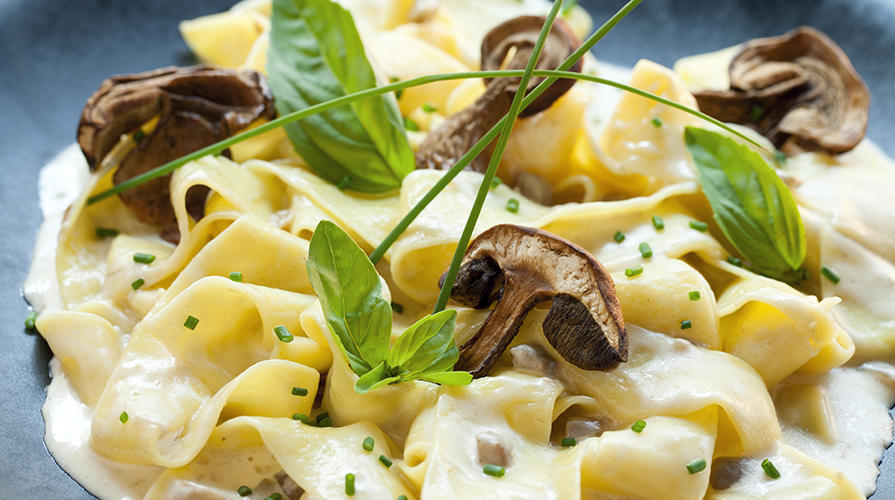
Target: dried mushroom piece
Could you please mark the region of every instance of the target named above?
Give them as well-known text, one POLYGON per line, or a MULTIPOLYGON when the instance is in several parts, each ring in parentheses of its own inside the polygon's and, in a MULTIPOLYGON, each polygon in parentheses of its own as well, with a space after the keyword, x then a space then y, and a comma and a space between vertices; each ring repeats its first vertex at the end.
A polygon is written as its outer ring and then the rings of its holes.
POLYGON ((485 376, 516 335, 527 313, 538 303, 553 299, 552 305, 543 323, 543 332, 549 342, 565 360, 580 368, 590 370, 610 370, 627 360, 627 335, 613 280, 603 266, 585 250, 566 240, 539 229, 510 225, 498 225, 482 233, 469 246, 451 292, 451 298, 463 305, 476 308, 486 308, 496 301, 496 306, 475 335, 460 348, 460 359, 455 369, 469 371, 475 377, 485 376))
MULTIPOLYGON (((78 142, 92 170, 96 168, 124 134, 132 133, 153 118, 159 118, 152 132, 145 136, 121 161, 112 179, 116 185, 156 167, 231 136, 260 118, 271 119, 275 116, 271 93, 262 74, 252 71, 236 71, 205 66, 184 68, 170 67, 137 74, 116 76, 106 79, 88 100, 82 113, 78 130, 78 142)), ((120 194, 122 201, 144 222, 166 225, 175 221, 169 190, 170 175, 146 183, 120 194)), ((190 193, 187 202, 189 212, 199 219, 208 189, 194 189, 190 193)))
MULTIPOLYGON (((424 140, 416 154, 416 167, 423 168, 448 170, 486 134, 509 111, 521 78, 485 79, 486 91, 472 104, 447 120, 424 140)), ((520 70, 525 68, 531 56, 541 30, 547 19, 542 16, 522 16, 507 21, 489 31, 482 44, 482 70, 511 69, 520 70)), ((537 65, 537 69, 554 70, 580 46, 580 42, 569 26, 562 19, 557 19, 547 39, 537 65)), ((568 79, 560 79, 522 112, 519 117, 526 117, 548 108, 563 94, 571 88, 575 81, 568 79)), ((468 169, 484 173, 493 149, 493 144, 469 164, 468 169)), ((531 78, 527 91, 534 89, 544 78, 531 78)), ((580 60, 569 70, 580 72, 582 64, 580 60)))
POLYGON ((869 117, 870 95, 867 87, 842 49, 825 34, 811 27, 801 27, 780 36, 753 40, 747 43, 730 64, 730 91, 703 91, 694 93, 700 110, 722 121, 742 124, 754 129, 769 139, 776 147, 790 154, 820 150, 833 154, 843 153, 855 147, 865 135, 869 117))

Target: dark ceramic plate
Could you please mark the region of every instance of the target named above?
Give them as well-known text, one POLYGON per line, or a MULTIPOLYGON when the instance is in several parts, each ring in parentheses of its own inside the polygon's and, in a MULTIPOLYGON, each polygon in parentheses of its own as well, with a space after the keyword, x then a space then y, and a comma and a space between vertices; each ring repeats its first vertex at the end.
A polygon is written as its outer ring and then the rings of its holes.
MULTIPOLYGON (((36 190, 39 167, 74 140, 76 123, 85 100, 106 76, 193 62, 177 31, 178 21, 227 9, 235 0, 0 0, 0 320, 0 492, 0 499, 93 499, 56 465, 43 444, 44 426, 40 412, 49 378, 48 365, 51 355, 45 341, 24 331, 23 322, 29 310, 20 293, 40 217, 36 190)), ((895 71, 891 66, 895 47, 895 2, 888 0, 819 0, 815 1, 745 0, 646 0, 595 48, 596 56, 607 61, 631 66, 642 57, 670 66, 679 57, 723 48, 751 38, 780 34, 798 25, 811 25, 826 32, 843 47, 869 85, 873 96, 869 136, 891 155, 895 153, 895 71)), ((876 500, 895 498, 895 454, 891 449, 884 461, 876 500)), ((620 0, 581 0, 599 25, 624 3, 620 0)))

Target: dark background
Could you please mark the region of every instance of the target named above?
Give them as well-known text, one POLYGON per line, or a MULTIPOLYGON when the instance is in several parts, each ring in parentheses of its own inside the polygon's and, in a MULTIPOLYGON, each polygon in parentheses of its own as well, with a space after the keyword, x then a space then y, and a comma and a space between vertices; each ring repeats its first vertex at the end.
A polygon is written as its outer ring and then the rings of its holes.
MULTIPOLYGON (((82 104, 105 77, 119 73, 139 72, 173 64, 190 64, 191 58, 177 31, 178 21, 225 10, 236 0, 0 0, 0 451, 0 499, 93 499, 55 464, 43 444, 44 427, 40 412, 49 378, 48 365, 51 354, 41 337, 25 333, 22 323, 29 309, 20 294, 40 216, 37 189, 38 169, 73 140, 82 104)), ((895 49, 895 0, 774 1, 770 0, 646 0, 594 49, 599 59, 630 66, 643 57, 669 66, 679 57, 723 48, 754 37, 777 35, 803 23, 823 30, 842 46, 869 85, 873 97, 869 136, 891 155, 895 153, 895 101, 895 70, 890 66, 895 49)), ((889 453, 875 500, 895 498, 895 453, 889 453)), ((625 3, 619 0, 580 0, 593 14, 597 26, 625 3)))

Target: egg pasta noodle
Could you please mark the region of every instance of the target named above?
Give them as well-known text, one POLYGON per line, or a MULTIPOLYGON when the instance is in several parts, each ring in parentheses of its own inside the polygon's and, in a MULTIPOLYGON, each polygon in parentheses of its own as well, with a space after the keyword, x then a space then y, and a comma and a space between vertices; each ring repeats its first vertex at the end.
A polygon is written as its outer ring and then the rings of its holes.
MULTIPOLYGON (((338 347, 308 273, 309 241, 322 220, 336 224, 367 254, 389 240, 374 262, 381 279, 383 300, 394 308, 391 341, 432 311, 483 176, 465 171, 412 170, 390 194, 369 194, 341 188, 317 175, 294 151, 283 129, 272 127, 230 147, 231 157, 206 155, 172 170, 170 196, 180 238, 176 246, 160 238, 158 227, 140 222, 116 195, 88 203, 113 187, 114 164, 107 162, 89 177, 62 220, 53 260, 55 292, 49 293, 35 324, 55 355, 46 414, 50 451, 65 449, 61 409, 74 407, 83 431, 77 446, 55 456, 72 476, 101 498, 161 499, 214 498, 268 498, 274 494, 300 500, 350 498, 643 500, 862 499, 874 492, 879 460, 893 433, 888 410, 895 396, 895 217, 878 209, 892 204, 885 186, 895 185, 895 165, 866 140, 850 153, 835 156, 811 152, 791 156, 777 171, 791 191, 805 228, 807 280, 795 288, 732 263, 733 250, 715 223, 683 137, 688 126, 735 135, 680 108, 698 109, 685 75, 695 71, 709 80, 726 71, 709 57, 684 60, 676 72, 644 59, 627 74, 587 57, 582 78, 550 108, 516 122, 492 185, 472 235, 503 223, 542 229, 576 244, 597 258, 611 275, 628 331, 628 359, 612 371, 588 371, 570 364, 547 342, 542 327, 549 308, 532 308, 511 345, 488 374, 462 387, 412 380, 357 393, 357 376, 338 347), (551 202, 539 203, 514 189, 525 175, 536 175, 549 185, 551 202), (210 190, 199 220, 188 211, 188 194, 201 187, 210 190), (622 73, 639 94, 598 85, 622 73), (75 467, 76 460, 100 464, 92 480, 75 467), (395 234, 392 230, 413 210, 419 213, 395 234), (822 277, 822 266, 837 272, 839 283, 822 277), (135 253, 155 256, 150 262, 135 262, 135 253)), ((377 73, 402 80, 479 70, 478 45, 489 28, 517 15, 544 14, 550 6, 538 1, 495 0, 481 5, 459 0, 433 2, 345 0, 377 73)), ((270 25, 271 2, 252 0, 223 13, 182 23, 183 37, 201 59, 220 66, 263 71, 270 25)), ((480 79, 435 80, 404 88, 396 107, 421 128, 407 136, 414 151, 431 131, 486 92, 480 79)), ((460 347, 474 335, 491 311, 448 304, 456 313, 455 340, 460 347)), ((737 139, 774 166, 773 144, 744 126, 719 124, 749 139, 737 139)), ((575 31, 586 33, 591 21, 581 7, 562 14, 575 31)), ((79 152, 67 152, 74 166, 87 172, 79 152)), ((565 76, 559 71, 534 71, 534 76, 565 76)))

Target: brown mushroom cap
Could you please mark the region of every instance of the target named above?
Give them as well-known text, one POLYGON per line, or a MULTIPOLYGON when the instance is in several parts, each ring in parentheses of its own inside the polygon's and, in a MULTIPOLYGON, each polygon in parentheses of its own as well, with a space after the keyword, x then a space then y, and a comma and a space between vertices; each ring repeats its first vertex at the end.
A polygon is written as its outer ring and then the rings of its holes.
MULTIPOLYGON (((116 185, 163 164, 224 139, 244 128, 259 118, 272 119, 275 115, 271 94, 262 74, 252 71, 235 71, 204 66, 185 68, 170 67, 137 74, 116 76, 106 79, 88 100, 82 113, 78 131, 78 141, 91 169, 95 170, 105 156, 119 140, 122 134, 132 133, 155 116, 160 116, 157 125, 121 162, 113 177, 116 185)), ((121 199, 142 221, 157 224, 169 224, 175 221, 169 193, 169 175, 146 183, 120 194, 121 199)), ((207 190, 194 190, 188 201, 192 214, 202 208, 207 190)))
POLYGON ((747 43, 730 64, 730 91, 702 91, 694 93, 701 111, 722 121, 746 125, 764 135, 778 148, 788 153, 819 150, 834 154, 846 152, 855 147, 865 135, 869 117, 870 93, 841 48, 824 33, 809 27, 801 27, 780 36, 753 40, 747 43))
MULTIPOLYGON (((416 168, 449 169, 487 133, 509 111, 521 78, 485 79, 486 91, 471 105, 451 117, 440 127, 430 133, 421 145, 416 155, 416 168)), ((505 22, 491 30, 486 36, 482 44, 482 70, 513 69, 524 69, 529 61, 541 30, 547 19, 542 16, 521 16, 505 22), (512 51, 512 58, 504 64, 512 51)), ((557 18, 548 36, 537 64, 537 69, 555 69, 580 46, 580 42, 565 21, 557 18)), ((545 110, 574 85, 574 80, 560 78, 519 115, 523 118, 545 110)), ((468 169, 484 173, 493 149, 493 144, 469 164, 468 169)), ((529 81, 528 92, 535 88, 544 78, 533 78, 529 81)), ((570 70, 580 72, 582 65, 580 59, 570 70)))
POLYGON ((451 298, 468 307, 485 308, 496 300, 497 304, 476 334, 460 348, 460 359, 455 369, 469 371, 475 377, 485 376, 516 335, 529 310, 537 304, 552 299, 553 303, 542 325, 545 337, 564 359, 580 368, 590 370, 610 370, 627 360, 627 335, 613 280, 603 266, 585 250, 564 239, 539 229, 505 224, 493 227, 480 235, 469 246, 451 292, 451 298))

